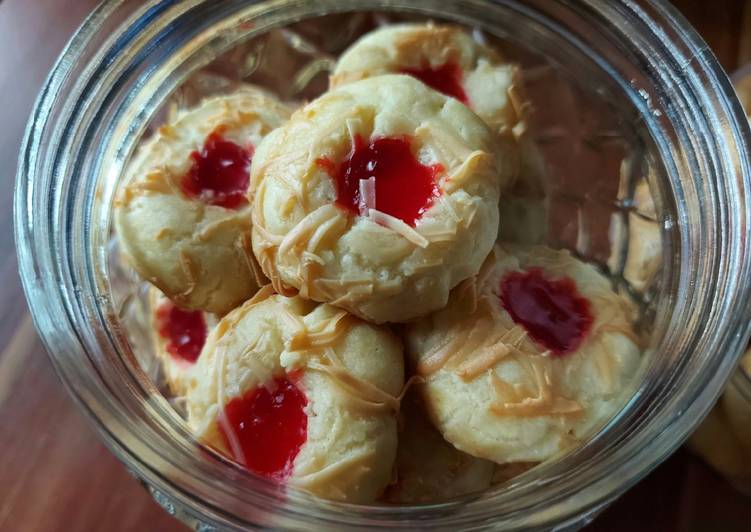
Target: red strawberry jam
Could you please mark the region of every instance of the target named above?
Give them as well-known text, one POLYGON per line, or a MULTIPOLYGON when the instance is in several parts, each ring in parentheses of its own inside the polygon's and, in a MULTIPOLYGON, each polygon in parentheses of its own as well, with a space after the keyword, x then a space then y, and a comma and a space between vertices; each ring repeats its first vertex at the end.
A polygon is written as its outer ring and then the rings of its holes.
POLYGON ((247 204, 246 192, 249 184, 249 168, 253 151, 252 147, 245 148, 225 139, 217 132, 213 132, 206 138, 202 151, 195 151, 190 155, 192 162, 191 167, 182 179, 181 188, 186 195, 193 198, 198 198, 207 204, 220 206, 232 209, 237 209, 247 204))
POLYGON ((553 280, 546 278, 541 270, 537 268, 522 272, 513 272, 506 275, 501 282, 501 299, 503 306, 515 322, 524 327, 530 337, 556 355, 562 355, 572 352, 578 348, 590 330, 593 321, 589 301, 578 294, 574 281, 568 278, 562 278, 553 280))
MULTIPOLYGON (((304 410, 307 404, 307 400, 304 394, 292 380, 286 376, 276 378, 269 388, 262 386, 248 392, 244 395, 230 401, 225 408, 226 419, 244 455, 233 458, 251 471, 262 476, 279 481, 284 480, 291 471, 293 463, 307 437, 307 416, 304 410)), ((220 423, 220 429, 228 448, 232 448, 224 428, 220 423)))
POLYGON ((375 189, 374 205, 369 206, 399 219, 412 226, 432 204, 440 192, 437 182, 437 175, 444 170, 441 165, 427 166, 421 164, 416 158, 411 149, 411 137, 405 136, 376 138, 367 143, 357 134, 354 140, 354 145, 346 158, 339 166, 328 159, 322 157, 315 162, 335 179, 338 205, 354 214, 367 215, 368 201, 361 195, 361 181, 373 180, 375 189))
POLYGON ((207 329, 202 311, 192 311, 179 308, 170 301, 166 301, 157 308, 156 315, 158 334, 167 341, 166 349, 175 359, 193 363, 197 360, 204 345, 207 334, 207 329))
POLYGON ((419 80, 431 88, 448 96, 455 98, 465 104, 469 104, 468 98, 462 84, 462 70, 456 63, 448 62, 440 66, 436 67, 425 66, 419 69, 402 69, 401 73, 409 75, 419 80))

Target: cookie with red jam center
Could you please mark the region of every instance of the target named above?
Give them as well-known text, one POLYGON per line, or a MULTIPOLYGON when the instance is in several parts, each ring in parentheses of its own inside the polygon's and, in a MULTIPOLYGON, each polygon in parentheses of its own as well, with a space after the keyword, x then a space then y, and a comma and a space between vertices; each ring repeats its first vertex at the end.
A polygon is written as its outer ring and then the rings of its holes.
POLYGON ((349 84, 325 94, 293 114, 290 121, 267 137, 257 149, 251 174, 250 197, 253 204, 253 252, 277 291, 335 305, 374 323, 401 322, 418 317, 445 306, 450 289, 477 272, 497 236, 499 184, 509 170, 504 153, 485 124, 458 100, 442 95, 408 75, 385 75, 349 84))
POLYGON ((396 418, 404 376, 401 343, 389 330, 367 323, 336 307, 274 293, 270 286, 266 286, 242 306, 227 314, 209 334, 204 348, 190 375, 185 398, 189 425, 200 439, 253 473, 283 485, 303 489, 323 498, 360 503, 373 501, 381 495, 391 478, 397 443, 396 418))
POLYGON ((385 26, 364 35, 342 54, 331 77, 331 84, 334 88, 359 80, 386 74, 404 74, 413 77, 432 89, 467 105, 488 124, 492 131, 502 137, 521 134, 524 102, 519 67, 504 60, 500 54, 458 26, 428 24, 397 24, 385 26))
POLYGON ((424 382, 420 389, 430 418, 444 437, 460 450, 499 463, 540 462, 582 441, 618 411, 640 364, 639 340, 632 325, 636 312, 629 300, 613 291, 610 281, 592 266, 572 257, 568 251, 559 251, 541 246, 505 246, 496 246, 478 275, 455 289, 446 308, 409 326, 406 337, 408 354, 424 382))
POLYGON ((211 98, 194 108, 183 110, 169 123, 159 128, 153 137, 143 144, 127 169, 123 184, 116 199, 114 213, 115 226, 126 259, 141 276, 156 286, 182 309, 225 313, 253 295, 266 281, 253 257, 251 246, 250 208, 247 197, 251 164, 256 147, 267 134, 287 120, 290 110, 260 89, 247 87, 230 95, 211 98))
POLYGON ((152 341, 155 355, 161 367, 163 375, 171 393, 177 397, 183 397, 186 391, 186 381, 202 350, 209 332, 218 321, 215 315, 199 310, 192 310, 181 308, 154 287, 150 287, 149 296, 149 311, 152 341))

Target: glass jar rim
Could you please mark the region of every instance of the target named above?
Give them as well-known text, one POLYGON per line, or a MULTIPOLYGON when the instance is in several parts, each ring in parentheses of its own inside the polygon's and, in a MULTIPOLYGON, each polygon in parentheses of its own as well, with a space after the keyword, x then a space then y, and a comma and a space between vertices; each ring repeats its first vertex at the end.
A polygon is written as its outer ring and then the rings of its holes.
MULTIPOLYGON (((660 415, 638 417, 638 441, 618 442, 617 453, 606 433, 559 462, 542 466, 547 482, 513 482, 505 491, 478 499, 415 507, 368 507, 315 501, 301 493, 280 494, 275 487, 244 474, 217 455, 202 456, 167 404, 140 376, 132 374, 127 352, 119 354, 113 346, 122 340, 122 332, 89 323, 107 324, 95 287, 101 283, 92 264, 102 259, 102 245, 94 228, 105 222, 92 201, 97 194, 111 198, 112 189, 90 187, 95 178, 113 171, 100 168, 103 156, 123 161, 127 153, 106 150, 107 133, 95 129, 94 120, 124 119, 123 110, 137 108, 139 95, 117 93, 119 76, 149 75, 143 54, 164 53, 176 20, 200 15, 217 18, 220 37, 195 31, 192 53, 199 54, 201 47, 219 49, 285 16, 288 21, 315 14, 371 9, 402 9, 420 13, 449 13, 466 18, 494 5, 518 11, 543 28, 552 23, 533 5, 510 0, 450 0, 437 9, 433 0, 375 0, 314 3, 294 0, 260 3, 236 2, 146 2, 134 8, 108 0, 91 15, 71 41, 50 74, 30 120, 21 153, 15 198, 15 232, 22 279, 34 320, 60 376, 114 453, 143 479, 208 520, 229 527, 265 521, 264 507, 283 505, 285 526, 328 525, 409 527, 405 519, 418 519, 421 527, 455 527, 490 519, 503 528, 542 527, 579 520, 582 511, 598 509, 638 480, 677 447, 709 409, 732 370, 749 333, 751 273, 746 236, 751 203, 748 199, 751 137, 748 124, 726 76, 701 39, 669 4, 654 0, 602 3, 591 0, 575 5, 565 0, 550 3, 570 12, 573 18, 555 29, 574 46, 586 47, 580 32, 588 23, 604 31, 667 92, 667 99, 638 84, 624 87, 669 161, 667 173, 674 194, 703 207, 698 218, 679 217, 680 251, 691 259, 678 269, 676 295, 670 345, 705 372, 690 376, 687 367, 678 368, 661 393, 651 392, 660 415), (193 461, 175 464, 153 438, 157 435, 174 440, 173 452, 193 461), (222 6, 242 13, 226 25, 219 20, 222 6), (689 302, 702 310, 692 317, 689 302), (113 383, 125 374, 121 390, 113 383), (674 337, 689 329, 691 337, 674 337), (194 469, 180 469, 188 462, 194 469)), ((178 82, 167 77, 160 90, 150 93, 145 110, 178 82)), ((128 115, 142 126, 147 113, 128 115)), ((601 58, 591 57, 605 69, 610 68, 601 58)), ((137 137, 138 126, 125 133, 137 137)), ((645 399, 637 394, 629 406, 645 399)))

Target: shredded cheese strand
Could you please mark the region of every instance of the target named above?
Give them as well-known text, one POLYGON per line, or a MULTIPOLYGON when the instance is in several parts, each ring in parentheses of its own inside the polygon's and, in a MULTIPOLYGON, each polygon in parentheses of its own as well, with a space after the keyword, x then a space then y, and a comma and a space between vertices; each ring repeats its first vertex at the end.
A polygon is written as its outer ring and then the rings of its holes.
POLYGON ((412 243, 421 248, 425 248, 429 245, 429 241, 422 235, 403 221, 395 217, 374 209, 368 209, 368 218, 372 221, 389 229, 398 234, 412 243))
POLYGON ((476 150, 469 154, 469 155, 454 172, 445 179, 443 187, 445 192, 450 193, 466 184, 467 179, 476 174, 481 164, 487 164, 492 160, 489 154, 480 150, 476 150))
POLYGON ((545 415, 576 416, 582 414, 583 408, 579 403, 553 394, 553 384, 548 371, 540 366, 540 359, 536 358, 528 360, 534 374, 538 396, 528 396, 517 402, 502 401, 501 397, 507 389, 495 372, 491 372, 491 383, 498 398, 488 407, 493 414, 503 417, 532 417, 545 415))
MULTIPOLYGON (((322 484, 327 486, 328 490, 334 488, 332 480, 343 473, 343 471, 355 468, 363 470, 368 470, 373 459, 373 451, 369 452, 350 456, 344 459, 330 464, 315 472, 300 476, 296 476, 292 482, 296 486, 301 488, 310 490, 316 485, 322 484)), ((336 488, 340 495, 341 499, 346 500, 346 493, 336 488)))
POLYGON ((334 317, 321 324, 317 330, 312 330, 303 326, 303 329, 294 334, 289 343, 289 350, 296 351, 325 347, 335 342, 344 334, 348 331, 349 327, 354 322, 354 317, 346 312, 340 312, 334 317))
POLYGON ((219 410, 217 417, 217 421, 226 436, 234 459, 243 464, 247 463, 244 453, 237 434, 226 416, 225 408, 225 394, 223 373, 224 365, 224 346, 218 344, 215 359, 215 369, 217 385, 217 403, 219 410))
POLYGON ((466 341, 470 333, 468 330, 463 330, 458 334, 454 335, 446 344, 428 355, 417 364, 417 374, 424 376, 429 376, 441 369, 466 341))
POLYGON ((510 348, 504 343, 499 342, 493 345, 487 346, 481 350, 470 359, 466 361, 457 368, 456 373, 466 382, 471 381, 489 369, 493 367, 510 353, 510 348))
POLYGON ((439 150, 443 154, 445 159, 454 159, 450 162, 465 161, 471 153, 470 149, 462 139, 453 134, 446 128, 434 121, 428 121, 418 127, 415 131, 416 136, 429 139, 439 150))
POLYGON ((371 176, 367 179, 360 179, 358 184, 359 188, 359 194, 360 196, 358 205, 360 214, 363 215, 367 214, 371 209, 376 210, 376 185, 375 176, 371 176))
POLYGON ((338 209, 332 204, 326 204, 316 209, 307 215, 290 231, 284 236, 282 241, 279 245, 278 254, 283 255, 287 254, 305 238, 312 233, 322 224, 331 218, 338 215, 338 209))

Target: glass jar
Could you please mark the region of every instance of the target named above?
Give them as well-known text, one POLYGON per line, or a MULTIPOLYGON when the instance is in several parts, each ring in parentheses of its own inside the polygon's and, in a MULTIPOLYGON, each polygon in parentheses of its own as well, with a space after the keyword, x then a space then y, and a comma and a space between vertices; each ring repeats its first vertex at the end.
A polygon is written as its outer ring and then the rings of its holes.
MULTIPOLYGON (((255 528, 292 529, 573 529, 581 526, 663 460, 686 438, 715 401, 748 339, 750 310, 749 202, 749 127, 727 78, 701 39, 668 4, 655 0, 609 2, 557 0, 283 0, 261 3, 244 0, 120 2, 106 0, 85 22, 54 67, 31 118, 22 150, 15 201, 15 228, 22 279, 36 325, 61 378, 111 450, 141 479, 165 508, 203 530, 255 528), (254 477, 197 442, 139 362, 138 346, 129 341, 116 295, 119 283, 110 251, 112 201, 124 164, 170 94, 194 73, 221 56, 232 64, 232 50, 278 30, 299 54, 311 54, 310 38, 322 45, 311 53, 319 70, 332 60, 325 46, 335 48, 354 38, 353 12, 377 11, 382 17, 452 20, 516 48, 521 62, 529 61, 528 82, 534 80, 534 57, 553 65, 566 83, 580 88, 574 121, 581 139, 565 128, 555 148, 565 156, 567 143, 604 140, 587 154, 592 157, 608 151, 614 137, 629 163, 597 180, 592 171, 553 175, 549 227, 560 229, 544 239, 552 245, 568 247, 607 268, 617 281, 627 260, 628 223, 613 224, 622 234, 616 251, 610 250, 609 219, 630 213, 635 181, 648 175, 662 240, 659 282, 642 298, 651 335, 642 370, 626 405, 595 436, 571 452, 538 467, 497 489, 444 503, 418 506, 362 506, 322 501, 254 477), (607 128, 591 122, 607 118, 607 128)), ((538 83, 550 96, 549 111, 567 110, 557 87, 538 83)), ((288 79, 305 86, 322 71, 312 68, 288 79)), ((259 54, 248 54, 235 67, 253 74, 259 54)))
POLYGON ((744 357, 744 363, 734 373, 721 397, 699 427, 691 436, 688 444, 691 449, 700 456, 714 469, 721 474, 737 489, 746 495, 751 496, 751 372, 751 351, 747 351, 744 357))
POLYGON ((746 364, 741 366, 738 371, 734 374, 720 400, 721 407, 725 414, 731 433, 736 440, 742 453, 741 466, 731 474, 730 480, 741 492, 751 496, 751 375, 749 371, 751 367, 751 354, 746 354, 746 364))
MULTIPOLYGON (((715 406, 689 440, 689 447, 700 456, 712 467, 728 479, 732 485, 745 494, 751 497, 751 346, 749 346, 715 406)), ((751 64, 746 64, 730 76, 737 94, 747 114, 751 108, 751 64)))

